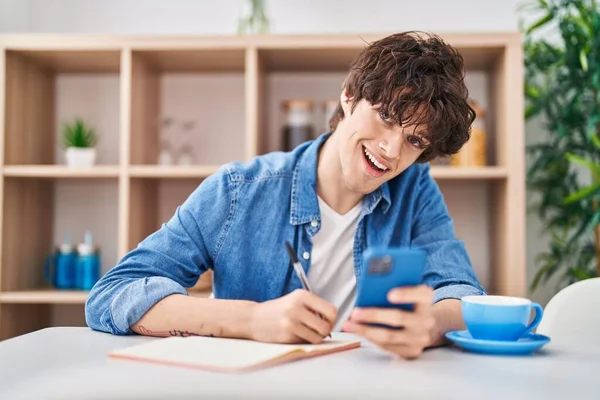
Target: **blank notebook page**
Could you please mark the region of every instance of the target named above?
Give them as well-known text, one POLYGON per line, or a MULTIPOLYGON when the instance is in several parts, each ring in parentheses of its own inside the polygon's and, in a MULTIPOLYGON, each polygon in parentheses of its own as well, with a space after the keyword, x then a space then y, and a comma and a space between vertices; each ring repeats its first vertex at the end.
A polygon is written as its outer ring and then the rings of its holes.
POLYGON ((297 351, 301 350, 307 353, 334 351, 348 346, 359 347, 360 341, 333 331, 331 339, 326 339, 322 344, 310 345, 273 344, 239 339, 204 337, 173 337, 158 339, 138 345, 109 352, 110 356, 186 366, 209 367, 227 370, 243 369, 268 362, 297 351))

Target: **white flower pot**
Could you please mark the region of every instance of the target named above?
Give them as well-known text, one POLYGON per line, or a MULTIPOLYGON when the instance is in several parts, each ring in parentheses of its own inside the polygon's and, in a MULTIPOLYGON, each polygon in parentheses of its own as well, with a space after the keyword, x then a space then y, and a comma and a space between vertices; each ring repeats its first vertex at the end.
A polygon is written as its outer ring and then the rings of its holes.
POLYGON ((66 149, 65 157, 66 157, 67 166, 72 167, 89 167, 94 165, 96 161, 97 153, 95 148, 84 148, 70 147, 66 149))

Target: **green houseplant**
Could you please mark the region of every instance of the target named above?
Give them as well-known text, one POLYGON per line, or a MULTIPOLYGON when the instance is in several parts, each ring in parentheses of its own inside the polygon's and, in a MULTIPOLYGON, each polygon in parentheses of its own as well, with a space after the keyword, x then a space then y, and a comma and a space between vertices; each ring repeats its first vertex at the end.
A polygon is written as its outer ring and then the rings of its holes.
POLYGON ((530 164, 527 171, 528 187, 537 198, 531 205, 540 218, 546 231, 551 237, 549 249, 536 257, 537 271, 532 283, 532 289, 560 272, 559 283, 566 284, 600 275, 600 27, 600 12, 595 0, 537 0, 525 4, 524 11, 537 13, 537 19, 525 29, 524 53, 525 59, 525 115, 527 119, 539 116, 544 123, 546 136, 544 140, 527 148, 530 164))
POLYGON ((97 155, 95 146, 98 142, 98 138, 93 128, 89 126, 80 118, 76 118, 73 122, 64 124, 62 132, 62 144, 66 150, 65 155, 67 165, 71 167, 88 167, 94 165, 96 161, 97 155))

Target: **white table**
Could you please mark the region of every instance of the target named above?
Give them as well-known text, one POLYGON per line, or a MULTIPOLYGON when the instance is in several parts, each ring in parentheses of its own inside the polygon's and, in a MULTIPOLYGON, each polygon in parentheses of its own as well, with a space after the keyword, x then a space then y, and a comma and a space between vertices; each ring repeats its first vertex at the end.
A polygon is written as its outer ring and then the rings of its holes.
POLYGON ((318 398, 363 399, 369 398, 438 399, 600 399, 598 376, 600 369, 600 345, 586 349, 567 343, 550 343, 540 353, 525 357, 476 355, 451 347, 429 350, 421 358, 411 361, 395 358, 367 343, 357 349, 244 374, 225 374, 106 358, 108 350, 157 339, 137 336, 119 337, 80 328, 63 327, 45 329, 0 342, 0 400, 17 399, 188 399, 240 398, 275 399, 318 398))

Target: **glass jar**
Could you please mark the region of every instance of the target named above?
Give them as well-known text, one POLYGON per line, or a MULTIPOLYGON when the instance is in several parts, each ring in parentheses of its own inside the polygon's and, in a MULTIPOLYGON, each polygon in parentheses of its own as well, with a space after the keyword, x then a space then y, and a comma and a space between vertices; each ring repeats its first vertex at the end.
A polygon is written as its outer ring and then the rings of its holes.
POLYGON ((286 121, 282 129, 282 139, 284 151, 290 151, 299 145, 309 140, 314 139, 314 131, 313 120, 314 102, 310 100, 296 99, 284 101, 282 107, 286 116, 286 121))
POLYGON ((470 99, 469 102, 471 106, 476 112, 476 117, 471 127, 471 134, 469 139, 457 154, 453 155, 451 159, 451 165, 459 167, 479 167, 487 165, 487 159, 486 155, 487 151, 486 136, 485 110, 478 105, 474 100, 470 99))

